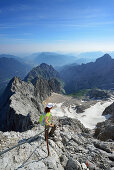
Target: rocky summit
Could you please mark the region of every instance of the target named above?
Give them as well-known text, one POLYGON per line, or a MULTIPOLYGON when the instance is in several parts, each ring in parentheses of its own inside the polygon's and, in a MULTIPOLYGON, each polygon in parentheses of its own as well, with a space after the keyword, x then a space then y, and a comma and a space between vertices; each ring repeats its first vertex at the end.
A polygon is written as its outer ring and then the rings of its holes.
POLYGON ((26 81, 31 81, 35 78, 39 76, 45 79, 50 80, 52 78, 59 78, 59 74, 52 66, 45 63, 43 63, 38 66, 32 69, 27 75, 24 79, 26 81))
POLYGON ((26 132, 18 133, 12 131, 10 132, 0 132, 0 150, 5 150, 17 144, 17 147, 1 155, 0 156, 0 170, 10 170, 8 169, 15 170, 21 169, 34 170, 46 170, 50 169, 55 170, 90 170, 99 170, 103 169, 105 170, 109 170, 113 169, 114 164, 113 163, 114 158, 113 153, 113 142, 102 142, 98 140, 93 138, 91 132, 82 125, 79 120, 64 117, 56 119, 58 123, 55 134, 54 138, 48 138, 49 144, 50 155, 47 157, 47 148, 46 143, 44 139, 44 128, 38 126, 31 129, 26 132), (31 140, 30 136, 32 137, 39 134, 36 138, 31 140))

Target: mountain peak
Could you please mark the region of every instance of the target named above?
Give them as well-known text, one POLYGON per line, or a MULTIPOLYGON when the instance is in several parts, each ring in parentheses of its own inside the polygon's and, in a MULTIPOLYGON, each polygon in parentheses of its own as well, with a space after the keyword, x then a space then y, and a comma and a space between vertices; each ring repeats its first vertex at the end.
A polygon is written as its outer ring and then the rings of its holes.
POLYGON ((49 69, 50 66, 53 67, 51 65, 45 64, 47 63, 42 63, 41 65, 40 63, 40 68, 44 68, 48 67, 49 69))
POLYGON ((107 54, 105 54, 101 57, 97 59, 96 58, 96 62, 105 62, 113 60, 112 59, 110 55, 106 53, 107 54))
POLYGON ((24 80, 27 81, 31 81, 35 78, 39 76, 40 76, 45 79, 49 80, 51 78, 59 78, 59 75, 57 71, 50 65, 43 63, 41 64, 39 65, 41 66, 38 66, 32 69, 25 78, 24 80))

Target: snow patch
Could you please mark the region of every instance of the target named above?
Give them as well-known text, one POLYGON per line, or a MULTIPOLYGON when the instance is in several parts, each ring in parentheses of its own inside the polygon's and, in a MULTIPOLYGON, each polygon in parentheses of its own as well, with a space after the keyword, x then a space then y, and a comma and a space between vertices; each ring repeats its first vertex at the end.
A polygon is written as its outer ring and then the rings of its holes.
POLYGON ((113 101, 111 100, 109 101, 105 101, 107 102, 102 103, 102 101, 98 101, 95 105, 91 106, 82 113, 77 114, 76 112, 77 111, 73 109, 73 107, 69 106, 71 107, 66 107, 62 105, 64 103, 53 104, 56 106, 53 110, 52 108, 52 115, 54 116, 61 117, 66 116, 72 118, 76 118, 81 121, 81 122, 86 128, 93 129, 95 128, 97 123, 99 122, 103 122, 104 121, 110 117, 110 115, 104 116, 102 114, 106 107, 107 107, 113 103, 113 101))
POLYGON ((93 129, 95 128, 97 123, 100 122, 102 122, 106 120, 106 116, 103 116, 102 114, 106 107, 108 107, 111 103, 112 105, 112 101, 110 102, 109 100, 107 103, 106 101, 103 105, 101 102, 96 103, 95 105, 90 107, 91 108, 86 109, 85 112, 78 114, 77 115, 77 120, 78 118, 81 122, 86 128, 93 129))

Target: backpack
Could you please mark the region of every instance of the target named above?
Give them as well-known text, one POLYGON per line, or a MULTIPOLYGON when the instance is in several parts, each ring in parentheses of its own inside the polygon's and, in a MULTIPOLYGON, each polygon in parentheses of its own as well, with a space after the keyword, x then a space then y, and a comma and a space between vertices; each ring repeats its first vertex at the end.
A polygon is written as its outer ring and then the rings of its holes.
POLYGON ((46 113, 45 112, 41 114, 39 121, 40 125, 43 126, 45 125, 45 117, 46 113))

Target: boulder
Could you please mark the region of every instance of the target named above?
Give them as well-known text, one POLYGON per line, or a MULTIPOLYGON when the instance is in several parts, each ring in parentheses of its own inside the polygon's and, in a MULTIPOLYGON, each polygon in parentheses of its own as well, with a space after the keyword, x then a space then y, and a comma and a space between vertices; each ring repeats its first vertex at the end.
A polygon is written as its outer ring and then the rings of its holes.
POLYGON ((109 139, 114 140, 114 119, 109 119, 111 120, 107 120, 103 122, 97 124, 95 131, 95 132, 94 136, 99 139, 104 141, 109 140, 109 139))
POLYGON ((66 164, 65 170, 82 170, 81 165, 77 160, 72 160, 74 159, 70 158, 69 159, 67 162, 67 166, 66 164))
POLYGON ((114 118, 114 102, 103 111, 102 115, 106 115, 110 114, 112 118, 113 116, 114 118))
POLYGON ((102 114, 103 115, 108 116, 106 115, 110 115, 110 118, 103 122, 97 124, 95 131, 95 135, 94 133, 95 137, 96 137, 101 140, 110 140, 108 139, 114 140, 114 101, 111 105, 106 108, 102 114))

